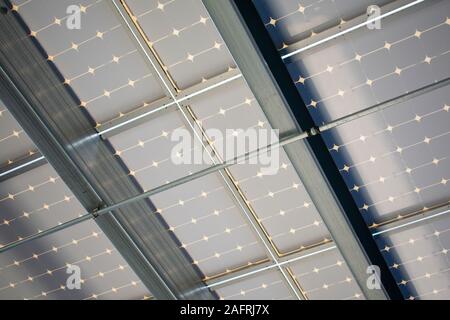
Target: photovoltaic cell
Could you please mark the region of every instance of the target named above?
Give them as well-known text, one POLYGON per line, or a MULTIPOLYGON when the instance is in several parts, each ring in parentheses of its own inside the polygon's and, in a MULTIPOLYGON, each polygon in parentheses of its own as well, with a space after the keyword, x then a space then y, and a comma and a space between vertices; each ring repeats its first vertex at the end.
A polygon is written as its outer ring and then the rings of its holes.
POLYGON ((47 300, 64 299, 102 299, 143 299, 151 297, 148 291, 120 255, 108 239, 91 220, 81 224, 43 238, 28 243, 22 246, 0 254, 0 299, 7 299, 47 300), (67 284, 68 276, 67 271, 68 265, 77 265, 80 269, 81 287, 72 289, 67 284))
POLYGON ((1 218, 0 227, 0 244, 5 245, 20 239, 37 233, 77 217, 84 213, 84 209, 65 184, 49 164, 46 164, 4 181, 0 185, 0 206, 1 218))
POLYGON ((450 244, 450 217, 446 215, 408 228, 404 228, 382 234, 376 238, 381 251, 389 265, 390 269, 401 289, 405 299, 449 299, 450 295, 449 290, 449 280, 450 265, 448 257, 448 252, 450 244))

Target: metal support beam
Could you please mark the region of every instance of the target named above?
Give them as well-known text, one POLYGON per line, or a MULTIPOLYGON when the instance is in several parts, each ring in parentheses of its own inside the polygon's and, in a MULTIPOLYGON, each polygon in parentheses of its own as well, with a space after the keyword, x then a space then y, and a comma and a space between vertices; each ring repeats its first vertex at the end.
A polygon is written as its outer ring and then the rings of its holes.
MULTIPOLYGON (((299 141, 285 148, 287 154, 332 236, 365 296, 369 299, 401 299, 402 296, 359 211, 355 204, 320 135, 309 137, 308 142, 299 141), (383 285, 381 290, 369 290, 366 285, 367 269, 371 265, 378 265, 381 270, 381 280, 383 285)), ((282 60, 272 42, 262 22, 252 1, 214 0, 202 0, 205 5, 252 91, 272 126, 283 132, 306 130, 316 127, 292 80, 282 60)))
MULTIPOLYGON (((167 231, 167 227, 159 216, 152 214, 156 209, 148 199, 141 198, 141 201, 133 201, 119 208, 103 210, 104 215, 98 215, 99 209, 136 196, 143 191, 127 174, 126 168, 113 154, 112 149, 94 129, 94 121, 79 106, 79 100, 71 89, 63 83, 63 78, 52 63, 47 62, 43 48, 31 37, 19 15, 14 12, 9 12, 0 18, 0 91, 1 99, 38 148, 89 213, 52 229, 55 232, 92 218, 96 221, 135 272, 156 298, 163 299, 210 299, 216 296, 202 283, 202 275, 176 241, 167 231)), ((35 235, 25 239, 29 241, 39 237, 35 235)), ((2 252, 7 251, 7 246, 2 248, 2 252)))
MULTIPOLYGON (((101 214, 96 213, 98 212, 92 211, 93 216, 89 214, 80 218, 75 219, 71 221, 67 224, 59 226, 55 228, 54 228, 52 233, 58 231, 75 224, 79 223, 88 219, 92 218, 94 216, 100 216, 104 214, 106 215, 104 216, 110 216, 109 212, 110 213, 112 209, 108 210, 104 210, 108 208, 108 206, 107 208, 100 210, 101 214)), ((306 138, 307 135, 311 135, 312 131, 308 131, 308 134, 304 134, 300 134, 293 136, 288 139, 284 141, 288 143, 280 144, 281 145, 286 145, 293 142, 302 140, 302 139, 306 138)), ((327 130, 335 126, 341 124, 339 123, 335 123, 333 124, 329 124, 328 126, 324 126, 320 128, 318 128, 322 131, 327 130)), ((276 267, 280 267, 280 266, 293 261, 290 261, 294 258, 290 257, 289 258, 286 262, 279 262, 278 260, 274 266, 276 267)), ((135 248, 135 249, 139 249, 133 241, 126 232, 122 233, 128 237, 128 241, 132 241, 128 243, 132 243, 135 248)), ((121 227, 121 225, 116 218, 112 215, 111 216, 113 217, 113 221, 120 227, 121 227)), ((141 199, 145 198, 143 197, 139 198, 136 198, 131 201, 127 202, 127 204, 131 203, 140 199, 141 199)), ((344 121, 340 123, 344 123, 349 121, 349 119, 343 120, 345 119, 341 119, 339 120, 344 121)), ((10 248, 2 248, 0 252, 6 251, 10 248)), ((357 117, 361 116, 365 116, 362 113, 357 115, 352 115, 357 117)), ((39 236, 32 236, 34 240, 35 239, 42 236, 42 235, 39 236)), ((116 209, 120 207, 127 205, 125 204, 121 204, 121 205, 116 207, 116 209)), ((221 168, 225 168, 230 164, 224 164, 226 165, 221 168)), ((374 112, 375 108, 371 109, 373 110, 367 112, 374 112)), ((220 170, 220 167, 215 169, 220 170)), ((128 199, 126 200, 132 200, 132 198, 128 199)), ((157 273, 156 269, 153 271, 157 273)), ((32 239, 28 239, 27 241, 31 240, 32 239)), ((277 146, 273 146, 271 147, 275 147, 277 146)), ((191 178, 195 178, 193 177, 191 176, 191 178)), ((177 102, 180 102, 180 98, 179 101, 177 102)), ((139 195, 142 196, 143 194, 139 195)), ((162 191, 157 191, 160 192, 162 191)))
POLYGON ((0 168, 0 183, 4 181, 9 179, 47 163, 45 157, 39 152, 35 152, 33 155, 21 158, 20 160, 15 161, 12 163, 4 166, 0 168))
MULTIPOLYGON (((320 132, 326 131, 365 115, 396 105, 392 101, 399 99, 406 102, 406 96, 403 96, 367 108, 344 117, 335 120, 320 127, 300 133, 292 134, 283 138, 277 143, 265 146, 259 149, 253 150, 244 154, 204 169, 187 176, 182 177, 171 182, 154 188, 136 195, 95 211, 85 213, 85 215, 92 218, 108 214, 112 211, 127 205, 173 188, 229 167, 235 164, 245 161, 262 153, 272 151, 278 148, 283 147, 316 135, 320 132)), ((72 220, 58 226, 58 228, 49 228, 32 237, 27 237, 0 248, 1 253, 21 245, 35 239, 43 237, 64 229, 73 225, 72 220)), ((411 92, 410 94, 420 92, 429 92, 450 84, 450 78, 448 78, 429 86, 411 92)))

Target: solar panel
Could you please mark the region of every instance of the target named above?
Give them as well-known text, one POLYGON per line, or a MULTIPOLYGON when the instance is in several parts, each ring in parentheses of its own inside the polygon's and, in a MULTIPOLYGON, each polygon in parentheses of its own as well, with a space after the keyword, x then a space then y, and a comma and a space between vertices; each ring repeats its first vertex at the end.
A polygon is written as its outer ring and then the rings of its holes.
POLYGON ((221 184, 220 176, 212 175, 191 182, 184 186, 172 189, 155 196, 150 197, 169 226, 168 230, 172 231, 180 241, 180 247, 186 250, 193 259, 193 263, 199 267, 208 279, 222 273, 229 273, 234 269, 238 269, 258 262, 267 260, 266 254, 249 225, 242 217, 240 213, 241 209, 228 194, 226 188, 221 184))
MULTIPOLYGON (((301 249, 320 243, 330 241, 330 237, 307 192, 304 188, 286 154, 281 150, 275 174, 264 174, 265 165, 245 163, 230 167, 230 173, 257 217, 259 222, 264 226, 270 239, 276 246, 281 254, 301 249)), ((237 130, 263 130, 272 129, 265 116, 255 99, 243 80, 237 80, 224 86, 192 99, 190 106, 205 130, 212 129, 221 131, 223 136, 233 136, 228 131, 237 130), (247 117, 241 117, 244 112, 247 117)), ((226 160, 231 159, 232 155, 223 152, 222 158, 226 160)), ((243 152, 247 152, 253 150, 249 144, 243 152)), ((261 147, 267 145, 269 142, 260 144, 261 147)))
MULTIPOLYGON (((445 206, 449 200, 447 155, 446 151, 448 124, 448 90, 444 87, 403 102, 379 112, 348 122, 322 134, 329 150, 367 224, 374 230, 414 215, 425 214, 429 209, 445 206)), ((412 9, 402 15, 382 19, 380 30, 369 30, 363 27, 346 35, 283 59, 294 82, 316 124, 320 125, 388 100, 446 78, 448 74, 448 41, 443 41, 448 35, 448 3, 438 1, 416 10, 412 9)), ((297 5, 288 2, 279 5, 272 1, 254 1, 272 39, 282 55, 321 40, 311 27, 309 37, 295 38, 306 32, 298 28, 311 26, 302 22, 307 16, 308 10, 299 13, 291 9, 297 5), (270 23, 270 17, 281 17, 279 21, 270 23)), ((396 265, 416 254, 416 250, 401 245, 401 252, 394 251, 398 240, 401 244, 402 235, 424 232, 428 227, 422 226, 383 236, 378 242, 387 244, 380 247, 386 259, 396 265)), ((405 297, 432 297, 433 290, 413 280, 403 285, 402 278, 414 279, 414 267, 406 267, 402 270, 391 269, 405 297)), ((328 1, 311 3, 310 17, 313 24, 315 12, 326 12, 332 4, 328 1)), ((329 14, 328 23, 342 18, 340 25, 346 24, 351 11, 329 14)), ((352 6, 353 13, 364 13, 365 3, 359 8, 352 6)), ((422 254, 435 252, 433 244, 429 244, 422 254)), ((438 288, 437 295, 446 296, 438 288)), ((340 4, 333 2, 338 10, 340 4)))
MULTIPOLYGON (((110 157, 121 164, 122 176, 110 177, 107 183, 130 180, 137 190, 148 191, 168 185, 234 158, 237 154, 221 147, 253 130, 259 134, 273 129, 264 108, 258 102, 204 6, 200 0, 139 1, 135 0, 83 0, 79 5, 82 28, 67 28, 69 0, 44 2, 15 0, 12 6, 28 28, 27 32, 67 89, 74 97, 99 136, 110 148, 110 157), (181 131, 195 144, 175 154, 181 131), (197 164, 193 156, 200 150, 206 158, 197 164), (193 162, 177 164, 182 156, 190 156, 193 162)), ((288 149, 280 148, 274 172, 267 173, 261 163, 235 164, 151 195, 145 207, 159 221, 205 286, 209 286, 220 299, 258 299, 364 300, 367 292, 332 238, 311 195, 301 179, 288 149)), ((445 212, 434 217, 433 212, 449 208, 449 149, 450 97, 446 86, 319 133, 404 297, 408 299, 448 299, 448 218, 445 212)), ((319 126, 447 78, 450 71, 448 34, 450 2, 436 1, 381 19, 382 28, 373 30, 362 27, 318 45, 314 43, 367 19, 369 5, 386 10, 412 1, 375 1, 313 0, 293 1, 253 0, 254 5, 314 123, 319 126)), ((0 253, 0 299, 150 299, 152 289, 146 286, 116 248, 94 221, 88 221, 0 253), (71 290, 67 285, 67 270, 70 265, 81 266, 82 290, 71 290)), ((46 162, 0 180, 0 248, 78 217, 86 211, 52 166, 46 162)), ((0 173, 39 154, 36 147, 4 105, 0 103, 0 164, 0 173)), ((245 145, 240 154, 270 145, 272 141, 263 141, 259 146, 245 145)), ((149 241, 141 224, 141 241, 149 241)), ((268 70, 274 61, 264 61, 268 70)), ((299 115, 288 113, 292 120, 299 115)))
MULTIPOLYGON (((213 277, 219 274, 267 259, 265 254, 253 233, 240 213, 241 208, 230 195, 226 187, 221 181, 220 176, 212 175, 150 197, 156 208, 155 214, 160 214, 168 225, 167 232, 173 232, 179 240, 181 248, 186 250, 192 258, 192 262, 200 268, 206 277, 213 277)), ((172 111, 163 114, 141 125, 111 137, 110 140, 116 151, 116 155, 124 161, 129 169, 129 173, 146 191, 205 168, 206 164, 174 164, 172 150, 178 142, 171 139, 172 134, 178 130, 189 130, 182 116, 179 111, 172 111)), ((185 152, 195 152, 193 149, 185 152)))
POLYGON ((142 299, 150 297, 148 291, 104 234, 99 229, 94 222, 87 221, 82 224, 44 238, 29 243, 19 248, 0 254, 0 299, 36 300, 49 299, 87 299, 142 299), (68 267, 72 265, 79 266, 81 283, 80 289, 68 287, 68 267))
POLYGON ((449 114, 446 107, 449 102, 448 90, 442 88, 386 110, 344 125, 327 135, 327 142, 331 152, 352 194, 368 224, 378 223, 384 220, 395 218, 400 214, 447 202, 450 189, 447 184, 449 168, 447 159, 448 155, 444 145, 448 145, 449 114))
POLYGON ((349 36, 339 38, 325 45, 294 56, 285 60, 291 76, 316 123, 321 124, 395 97, 446 77, 448 68, 448 41, 443 41, 447 36, 448 21, 446 15, 448 8, 446 4, 439 2, 428 8, 411 13, 404 17, 390 18, 382 21, 383 28, 372 31, 364 28, 355 31, 349 36))
POLYGON ((413 226, 392 231, 383 234, 377 237, 377 241, 382 252, 389 264, 390 268, 404 295, 405 299, 448 299, 450 295, 449 292, 449 280, 448 273, 450 270, 448 264, 449 232, 450 220, 448 216, 443 216, 413 226))
POLYGON ((6 245, 17 240, 37 233, 77 217, 84 213, 84 209, 65 184, 48 163, 5 181, 0 184, 0 208, 2 215, 0 243, 6 245))
POLYGON ((309 38, 313 39, 317 34, 327 29, 341 24, 364 13, 370 5, 382 6, 390 2, 389 0, 371 1, 364 0, 356 3, 343 0, 308 0, 299 2, 295 0, 276 1, 268 0, 253 0, 265 25, 277 48, 284 53, 290 52, 295 47, 297 42, 309 38))

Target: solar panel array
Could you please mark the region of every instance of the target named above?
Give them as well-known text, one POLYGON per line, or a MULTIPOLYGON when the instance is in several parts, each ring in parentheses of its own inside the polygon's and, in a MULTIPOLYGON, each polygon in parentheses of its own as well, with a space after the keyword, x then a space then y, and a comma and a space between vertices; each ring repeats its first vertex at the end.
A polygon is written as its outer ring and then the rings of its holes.
MULTIPOLYGON (((215 128, 226 140, 240 134, 239 129, 272 129, 200 0, 126 1, 81 0, 81 30, 69 30, 65 25, 69 0, 56 1, 14 0, 13 7, 47 55, 48 63, 54 64, 64 79, 64 83, 75 92, 95 127, 112 146, 116 158, 124 162, 128 175, 146 191, 196 172, 231 157, 214 149, 221 142, 208 135, 215 128), (174 132, 181 129, 188 131, 192 139, 203 143, 187 151, 193 154, 198 147, 205 150, 211 163, 175 165, 173 161, 174 132), (137 34, 130 32, 115 6, 121 7, 137 34)), ((239 164, 149 197, 159 214, 202 275, 205 282, 222 299, 359 299, 365 298, 287 155, 281 150, 277 175, 266 175, 259 164, 239 164)), ((448 91, 444 88, 434 92, 338 127, 324 134, 329 150, 366 222, 373 231, 388 230, 375 238, 405 298, 449 298, 447 217, 392 231, 387 229, 413 212, 420 216, 429 208, 449 203, 450 169, 448 159, 450 104, 448 91)), ((361 29, 323 45, 285 59, 287 67, 315 122, 319 125, 447 77, 450 72, 448 35, 450 3, 437 1, 428 6, 382 20, 382 30, 361 29)), ((94 222, 89 221, 0 254, 0 299, 146 299, 151 297, 151 288, 146 288, 94 222), (82 290, 68 290, 65 285, 67 265, 80 265, 82 272, 82 290)), ((83 207, 48 163, 0 182, 0 242, 2 246, 67 221, 84 213, 83 207)), ((280 55, 291 52, 327 29, 340 25, 362 14, 373 1, 348 2, 335 0, 297 1, 253 0, 280 55)), ((0 104, 0 162, 2 166, 39 152, 4 106, 0 104)), ((390 1, 375 1, 380 7, 390 1)))
MULTIPOLYGON (((450 123, 449 90, 445 87, 337 127, 323 134, 327 146, 367 224, 375 231, 377 227, 405 219, 413 214, 420 216, 433 207, 445 207, 450 201, 448 152, 450 123)), ((392 16, 382 20, 380 30, 363 28, 319 46, 284 59, 293 80, 315 122, 320 125, 449 77, 449 31, 449 2, 437 1, 397 16, 392 16)), ((448 265, 445 236, 446 224, 444 219, 377 236, 377 241, 405 298, 448 298, 448 265), (423 242, 416 246, 416 238, 423 242)), ((325 15, 329 21, 339 21, 334 25, 344 25, 352 16, 351 11, 344 1, 308 1, 299 5, 297 1, 283 1, 281 7, 274 1, 255 0, 255 4, 275 44, 283 57, 301 46, 301 41, 318 39, 316 29, 325 15), (307 31, 298 29, 306 25, 311 33, 298 42, 297 37, 307 31), (309 20, 309 25, 300 22, 309 20)), ((382 7, 387 1, 379 1, 378 5, 382 7)), ((361 9, 368 5, 361 2, 361 9)))

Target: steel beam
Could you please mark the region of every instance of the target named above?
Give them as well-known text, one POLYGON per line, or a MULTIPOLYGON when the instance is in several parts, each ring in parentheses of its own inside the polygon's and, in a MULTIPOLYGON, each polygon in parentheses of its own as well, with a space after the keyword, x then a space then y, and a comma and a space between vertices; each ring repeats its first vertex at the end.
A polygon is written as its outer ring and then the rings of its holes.
MULTIPOLYGON (((278 148, 283 147, 316 135, 320 132, 323 132, 353 120, 363 114, 367 115, 376 110, 381 110, 396 105, 388 101, 383 103, 375 105, 354 113, 335 120, 317 128, 300 133, 292 134, 280 139, 278 143, 272 144, 235 157, 231 159, 196 172, 192 174, 177 179, 169 183, 161 185, 132 197, 123 200, 98 210, 85 213, 85 215, 92 217, 96 216, 100 216, 108 214, 112 211, 159 193, 169 190, 173 188, 208 175, 214 173, 238 163, 245 161, 262 153, 272 151, 278 148)), ((71 220, 60 225, 57 230, 54 228, 47 229, 34 236, 33 239, 40 238, 73 225, 71 220)), ((27 237, 0 248, 0 253, 21 245, 31 240, 27 237)), ((436 89, 450 84, 450 79, 447 78, 426 89, 428 93, 432 88, 436 89)), ((421 90, 425 90, 425 87, 411 92, 412 94, 421 90)))
POLYGON ((80 102, 70 87, 63 84, 63 78, 52 63, 46 61, 46 55, 44 50, 35 39, 27 35, 29 31, 17 13, 9 11, 0 20, 0 67, 0 95, 10 111, 49 162, 85 208, 90 213, 51 229, 55 232, 93 217, 128 263, 157 299, 210 299, 216 296, 202 283, 202 275, 179 245, 180 245, 167 231, 167 227, 159 216, 152 214, 156 209, 148 199, 134 201, 113 210, 105 210, 103 215, 97 215, 98 209, 138 195, 143 191, 127 174, 126 168, 113 154, 112 147, 106 143, 94 129, 94 122, 85 111, 78 107, 80 102))
POLYGON ((35 152, 33 155, 21 158, 20 160, 15 161, 12 163, 4 166, 0 168, 0 183, 4 181, 9 179, 47 163, 45 157, 39 152, 35 152))
MULTIPOLYGON (((332 236, 365 296, 369 299, 402 299, 401 293, 374 241, 362 217, 319 134, 304 141, 299 141, 285 148, 287 154, 332 236), (381 271, 382 290, 369 290, 366 285, 367 269, 370 265, 378 265, 381 271)), ((205 5, 252 91, 272 126, 283 132, 296 132, 316 127, 291 78, 277 50, 274 46, 262 22, 252 1, 214 0, 202 0, 205 5)))

